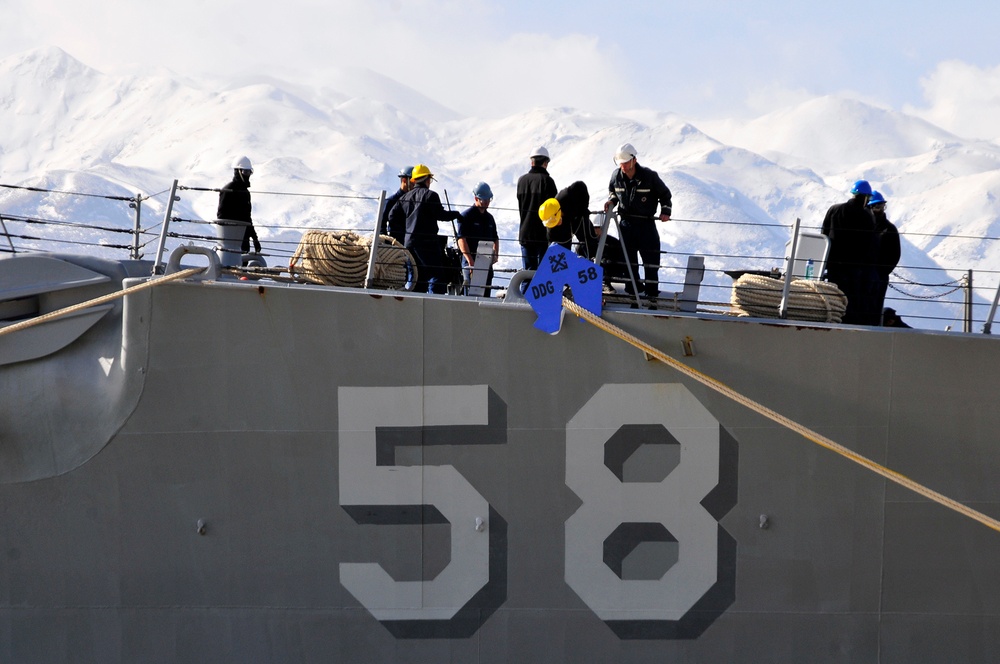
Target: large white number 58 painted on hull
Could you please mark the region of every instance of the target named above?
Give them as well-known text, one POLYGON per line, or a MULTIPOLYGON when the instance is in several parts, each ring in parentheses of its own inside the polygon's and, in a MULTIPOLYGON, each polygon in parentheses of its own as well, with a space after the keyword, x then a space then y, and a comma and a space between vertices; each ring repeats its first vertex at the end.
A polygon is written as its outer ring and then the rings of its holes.
MULTIPOLYGON (((735 600, 735 541, 717 522, 736 502, 736 443, 686 387, 675 383, 603 386, 569 421, 566 428, 566 484, 583 503, 565 523, 565 581, 597 616, 622 639, 695 638, 735 600), (635 476, 633 457, 641 449, 658 451, 662 476, 635 476), (642 547, 659 547, 659 564, 673 556, 666 567, 642 570, 642 547)), ((378 563, 340 563, 341 584, 377 619, 399 638, 458 638, 471 636, 506 599, 507 523, 454 466, 395 466, 395 448, 401 445, 505 444, 507 406, 487 385, 348 388, 338 390, 340 504, 360 524, 451 523, 451 559, 435 580, 394 581, 378 563), (486 533, 467 527, 479 518, 486 533)))

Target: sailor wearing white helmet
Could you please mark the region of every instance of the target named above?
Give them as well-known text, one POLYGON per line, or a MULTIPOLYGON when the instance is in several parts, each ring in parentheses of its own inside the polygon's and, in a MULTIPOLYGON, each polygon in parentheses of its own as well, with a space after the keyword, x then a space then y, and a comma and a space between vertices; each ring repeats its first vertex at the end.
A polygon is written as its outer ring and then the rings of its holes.
POLYGON ((554 181, 548 173, 547 168, 550 158, 548 150, 542 145, 530 151, 530 170, 519 178, 517 185, 517 196, 520 218, 519 242, 521 246, 523 268, 532 270, 537 269, 548 246, 545 227, 538 215, 539 206, 546 200, 555 197, 558 190, 554 181))
POLYGON ((255 252, 259 254, 261 250, 261 246, 252 222, 251 213, 252 206, 249 188, 253 168, 248 156, 239 156, 233 162, 232 167, 234 172, 232 181, 223 186, 220 190, 216 219, 229 220, 247 223, 241 249, 244 254, 249 252, 250 242, 253 241, 255 252))
MULTIPOLYGON (((629 143, 623 143, 616 152, 615 161, 618 167, 612 175, 609 185, 609 197, 604 207, 605 212, 617 205, 621 222, 620 226, 623 244, 634 275, 639 278, 638 272, 637 255, 642 257, 645 279, 641 287, 646 297, 652 299, 659 295, 658 273, 660 262, 660 239, 655 223, 657 204, 660 208, 659 221, 669 221, 672 211, 671 192, 656 172, 637 163, 637 150, 629 143)), ((631 292, 630 282, 626 289, 631 292)))

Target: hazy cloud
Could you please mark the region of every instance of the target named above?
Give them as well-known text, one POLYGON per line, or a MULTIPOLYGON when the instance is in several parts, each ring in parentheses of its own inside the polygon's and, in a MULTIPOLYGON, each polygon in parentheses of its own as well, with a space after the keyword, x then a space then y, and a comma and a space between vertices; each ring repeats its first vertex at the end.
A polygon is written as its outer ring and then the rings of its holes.
POLYGON ((908 107, 903 110, 919 116, 953 133, 964 137, 994 140, 1000 138, 1000 129, 997 124, 997 118, 1000 114, 1000 66, 982 68, 962 62, 952 60, 940 64, 931 72, 920 80, 928 106, 921 108, 908 107))

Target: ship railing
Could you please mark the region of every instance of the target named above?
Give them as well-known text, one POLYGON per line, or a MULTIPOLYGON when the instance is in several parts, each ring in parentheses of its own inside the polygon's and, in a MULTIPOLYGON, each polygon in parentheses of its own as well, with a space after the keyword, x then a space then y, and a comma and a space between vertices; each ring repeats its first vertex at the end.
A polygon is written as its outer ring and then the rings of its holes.
MULTIPOLYGON (((31 251, 70 251, 117 259, 125 251, 131 260, 140 260, 155 245, 152 263, 159 266, 170 249, 180 244, 221 245, 212 219, 201 219, 189 212, 197 208, 214 209, 218 188, 178 186, 155 193, 127 196, 61 191, 39 187, 4 185, 9 191, 0 193, 0 255, 31 251), (88 205, 88 221, 61 219, 48 209, 78 210, 73 200, 84 197, 98 200, 107 210, 88 205), (143 212, 162 212, 162 218, 143 228, 143 212), (181 197, 199 199, 176 206, 181 197)), ((744 254, 732 255, 708 251, 684 252, 671 249, 677 242, 664 242, 661 252, 658 311, 688 311, 729 314, 735 273, 783 274, 787 257, 778 250, 789 237, 790 224, 674 217, 666 228, 674 238, 700 237, 710 246, 712 237, 751 226, 760 240, 744 254), (705 261, 696 301, 692 303, 689 263, 693 257, 705 261)), ((371 232, 386 192, 374 196, 254 191, 255 225, 265 247, 260 258, 271 265, 263 276, 274 274, 289 262, 306 230, 371 232), (269 198, 301 197, 337 199, 337 207, 347 203, 346 214, 332 212, 301 225, 267 223, 269 198)), ((988 296, 978 296, 973 288, 973 271, 904 262, 893 272, 885 302, 917 327, 971 331, 980 323, 989 333, 998 300, 991 289, 988 296)), ((504 291, 521 267, 520 249, 516 237, 501 237, 499 259, 493 270, 492 295, 504 291)), ((615 291, 608 294, 609 303, 636 304, 626 293, 638 274, 625 279, 609 279, 615 291)), ((517 228, 518 209, 493 204, 490 209, 501 228, 517 228)), ((992 284, 1000 275, 997 271, 976 269, 976 284, 992 284)), ((939 236, 900 232, 913 243, 934 241, 939 236)), ((364 273, 370 284, 375 259, 370 257, 364 273)), ((442 224, 442 235, 452 236, 452 229, 442 224)), ((619 262, 611 266, 628 271, 629 266, 619 262)), ((223 246, 223 256, 239 251, 223 246)), ((802 224, 803 233, 819 230, 802 224)), ((459 210, 473 202, 458 201, 459 210)), ((284 218, 295 216, 286 210, 284 218)))

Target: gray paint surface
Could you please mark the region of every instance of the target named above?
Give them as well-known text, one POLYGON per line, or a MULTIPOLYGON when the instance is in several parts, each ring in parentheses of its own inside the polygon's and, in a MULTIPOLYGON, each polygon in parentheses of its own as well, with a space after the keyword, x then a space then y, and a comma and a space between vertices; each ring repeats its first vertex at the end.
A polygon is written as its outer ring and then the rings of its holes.
MULTIPOLYGON (((126 301, 124 333, 100 324, 64 352, 29 362, 0 368, 3 422, 23 422, 25 414, 7 407, 22 390, 32 390, 60 423, 48 444, 73 448, 72 423, 107 386, 92 373, 73 408, 45 402, 49 381, 89 348, 124 339, 137 372, 110 413, 125 422, 96 455, 44 479, 0 483, 0 661, 469 662, 826 662, 984 661, 1000 646, 1000 535, 886 482, 644 357, 640 352, 569 316, 556 337, 535 331, 531 311, 479 305, 469 298, 398 297, 263 283, 174 284, 126 301), (707 621, 695 638, 622 638, 567 583, 566 522, 589 503, 567 486, 569 422, 605 385, 681 385, 716 421, 734 453, 721 455, 719 482, 733 484, 735 505, 721 500, 720 542, 733 541, 733 599, 694 612, 707 621), (343 388, 486 385, 505 406, 506 440, 498 444, 432 443, 396 447, 395 468, 453 467, 496 513, 485 529, 504 572, 471 610, 472 632, 458 638, 422 638, 408 625, 383 625, 341 582, 340 564, 380 562, 395 582, 437 579, 462 550, 448 550, 474 523, 360 524, 340 504, 338 391, 343 388)), ((995 443, 1000 417, 989 405, 989 382, 1000 370, 999 342, 991 338, 607 312, 608 319, 676 356, 689 335, 698 354, 683 361, 774 409, 953 498, 1000 517, 1000 454, 995 443)), ((637 454, 626 485, 646 491, 665 465, 652 447, 637 454)), ((657 565, 655 545, 633 549, 636 581, 657 565)), ((696 455, 682 442, 672 484, 696 455)), ((627 516, 635 505, 609 495, 605 507, 627 516)), ((7 451, 21 442, 8 432, 0 441, 7 451)), ((17 469, 17 458, 6 459, 5 478, 17 469)), ((705 518, 694 503, 691 518, 705 518)))

